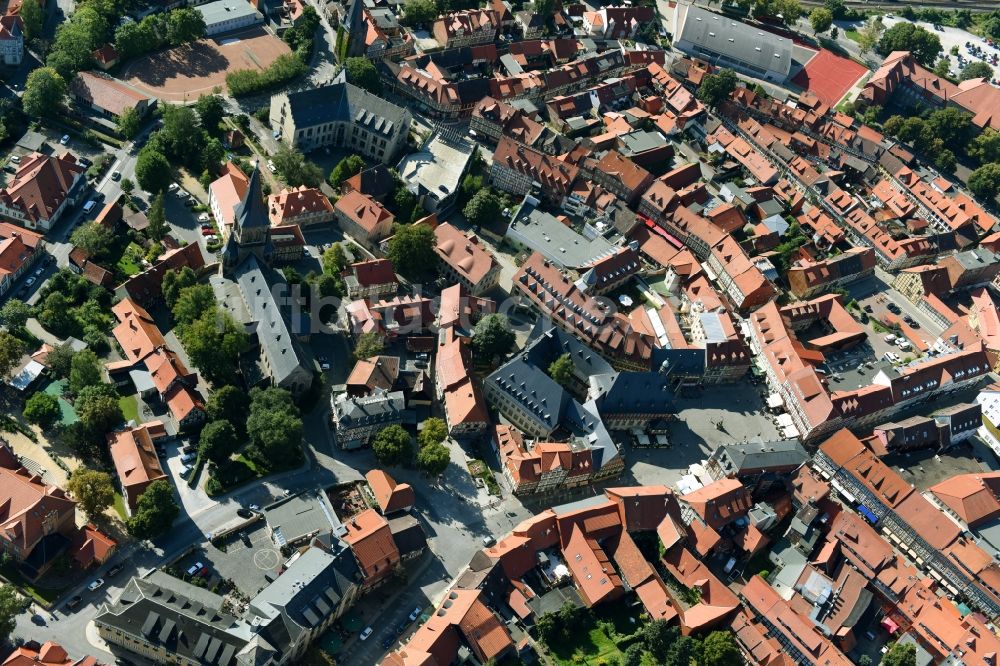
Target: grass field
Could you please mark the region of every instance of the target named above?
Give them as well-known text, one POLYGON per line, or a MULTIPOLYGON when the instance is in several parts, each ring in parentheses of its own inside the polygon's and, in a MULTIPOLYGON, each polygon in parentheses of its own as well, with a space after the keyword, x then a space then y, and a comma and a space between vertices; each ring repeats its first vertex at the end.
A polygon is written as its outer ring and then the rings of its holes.
POLYGON ((119 516, 123 521, 127 521, 128 518, 123 497, 120 493, 116 491, 114 495, 114 507, 119 516))
POLYGON ((574 634, 571 640, 565 643, 550 645, 551 655, 555 663, 568 666, 583 664, 590 666, 601 666, 621 663, 624 652, 630 642, 621 641, 621 636, 631 636, 642 624, 642 613, 629 608, 627 604, 620 604, 595 611, 596 620, 611 621, 619 636, 615 637, 609 636, 598 621, 589 625, 585 634, 581 631, 574 634))
POLYGON ((142 270, 140 263, 144 255, 143 249, 138 245, 134 243, 129 243, 129 245, 125 248, 116 264, 118 271, 126 276, 132 276, 138 273, 142 270))
POLYGON ((137 399, 133 396, 129 395, 130 396, 121 396, 119 399, 119 405, 122 410, 125 421, 134 420, 137 424, 142 422, 139 415, 137 399))

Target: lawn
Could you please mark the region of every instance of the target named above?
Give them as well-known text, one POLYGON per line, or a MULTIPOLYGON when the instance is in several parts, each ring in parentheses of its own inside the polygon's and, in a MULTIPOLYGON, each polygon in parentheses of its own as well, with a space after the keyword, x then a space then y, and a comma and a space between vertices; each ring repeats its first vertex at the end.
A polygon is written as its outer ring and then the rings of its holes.
POLYGON ((120 493, 116 491, 114 495, 114 507, 122 521, 127 521, 128 517, 123 497, 120 493))
POLYGON ((138 424, 142 422, 138 410, 138 402, 135 396, 130 395, 126 396, 121 396, 119 399, 119 405, 121 408, 126 421, 134 421, 138 424))
POLYGON ((607 664, 621 663, 625 650, 632 641, 621 639, 635 633, 641 625, 641 614, 629 608, 627 604, 620 603, 595 612, 598 620, 606 620, 613 623, 615 631, 620 635, 612 637, 596 622, 588 627, 586 634, 576 633, 569 642, 549 646, 554 662, 558 664, 586 664, 592 666, 599 666, 607 664))
POLYGON ((851 29, 842 30, 842 34, 846 37, 851 40, 859 43, 860 39, 859 31, 854 28, 849 28, 851 29))
POLYGON ((141 262, 145 253, 141 247, 134 243, 129 243, 124 250, 116 263, 116 267, 119 272, 126 276, 132 276, 142 271, 141 262))

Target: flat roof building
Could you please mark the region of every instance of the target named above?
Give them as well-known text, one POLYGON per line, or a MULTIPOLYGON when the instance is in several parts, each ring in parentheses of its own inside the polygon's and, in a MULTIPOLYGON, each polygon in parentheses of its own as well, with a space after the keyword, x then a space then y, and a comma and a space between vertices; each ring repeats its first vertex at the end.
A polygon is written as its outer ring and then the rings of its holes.
POLYGON ((210 36, 239 29, 258 24, 263 22, 263 14, 253 5, 243 0, 217 0, 194 8, 203 15, 206 27, 205 35, 210 36))

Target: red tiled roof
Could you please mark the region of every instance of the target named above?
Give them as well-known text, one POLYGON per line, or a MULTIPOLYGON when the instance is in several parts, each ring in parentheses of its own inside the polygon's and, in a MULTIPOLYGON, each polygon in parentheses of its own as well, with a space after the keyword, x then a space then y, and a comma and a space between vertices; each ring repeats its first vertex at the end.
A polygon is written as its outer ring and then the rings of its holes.
POLYGON ((37 223, 49 220, 56 211, 63 203, 76 180, 82 176, 84 168, 78 164, 75 156, 68 152, 59 157, 55 157, 34 153, 23 158, 14 178, 0 192, 0 199, 8 206, 18 210, 29 220, 37 223))
POLYGON ((365 477, 381 510, 384 515, 408 509, 413 506, 415 499, 414 491, 408 483, 398 483, 385 471, 376 469, 368 472, 365 477))

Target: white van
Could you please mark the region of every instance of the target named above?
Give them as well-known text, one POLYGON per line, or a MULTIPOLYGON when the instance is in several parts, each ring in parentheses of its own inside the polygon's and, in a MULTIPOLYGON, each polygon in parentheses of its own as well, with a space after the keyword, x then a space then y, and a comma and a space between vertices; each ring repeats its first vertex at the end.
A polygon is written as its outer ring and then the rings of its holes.
POLYGON ((90 200, 85 203, 83 207, 83 213, 88 214, 96 207, 97 203, 96 200, 90 200))
POLYGON ((884 337, 884 341, 888 344, 893 344, 897 339, 895 335, 889 334, 884 337))

